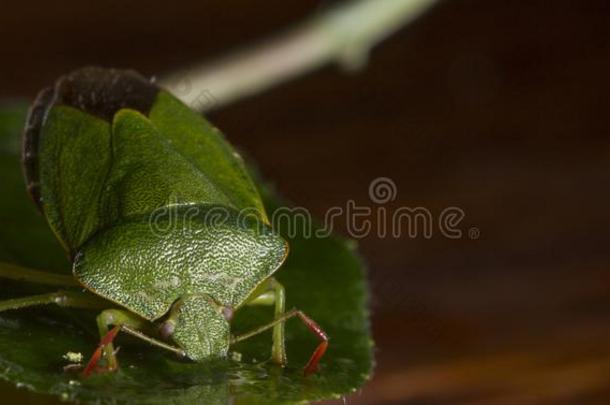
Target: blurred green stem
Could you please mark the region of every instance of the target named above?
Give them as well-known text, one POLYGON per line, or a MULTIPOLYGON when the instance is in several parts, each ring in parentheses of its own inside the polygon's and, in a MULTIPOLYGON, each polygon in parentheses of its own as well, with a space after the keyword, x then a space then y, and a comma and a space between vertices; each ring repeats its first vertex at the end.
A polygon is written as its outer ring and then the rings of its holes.
POLYGON ((236 52, 215 62, 172 73, 160 79, 160 83, 193 108, 203 112, 261 92, 281 83, 330 63, 337 63, 347 69, 353 70, 364 64, 371 49, 378 43, 419 16, 438 0, 353 0, 315 15, 297 27, 256 46, 236 52))

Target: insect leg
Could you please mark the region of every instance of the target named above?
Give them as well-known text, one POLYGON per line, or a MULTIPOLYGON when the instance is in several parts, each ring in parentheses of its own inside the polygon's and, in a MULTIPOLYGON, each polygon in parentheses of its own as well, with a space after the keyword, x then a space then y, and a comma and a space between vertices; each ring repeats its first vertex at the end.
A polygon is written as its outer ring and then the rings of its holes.
MULTIPOLYGON (((273 278, 269 278, 266 282, 265 289, 261 294, 255 297, 246 304, 249 305, 270 305, 275 304, 275 308, 274 315, 276 320, 283 315, 285 311, 285 290, 282 284, 273 278)), ((284 329, 284 322, 280 322, 273 326, 272 361, 283 366, 287 361, 285 346, 284 329)))
POLYGON ((102 308, 108 305, 107 301, 98 298, 89 294, 79 292, 67 291, 61 291, 57 292, 17 298, 9 299, 4 301, 0 301, 0 312, 8 310, 12 310, 34 306, 53 304, 64 307, 68 307, 89 308, 93 309, 102 308))
POLYGON ((285 313, 271 322, 255 329, 251 331, 235 337, 231 340, 231 345, 247 339, 265 331, 273 327, 279 323, 283 323, 287 320, 295 316, 299 318, 311 332, 315 334, 320 341, 320 342, 312 354, 307 364, 304 369, 304 374, 308 375, 316 371, 318 363, 324 354, 328 346, 328 337, 327 335, 318 324, 301 311, 293 308, 291 311, 285 313))
POLYGON ((107 309, 100 313, 97 318, 98 327, 101 338, 100 342, 90 359, 83 372, 83 376, 87 377, 97 368, 97 364, 103 355, 106 361, 105 371, 113 371, 117 369, 118 365, 114 348, 113 341, 120 330, 131 335, 139 338, 153 345, 176 353, 181 356, 184 356, 182 349, 169 345, 146 334, 140 331, 149 329, 152 333, 152 324, 148 321, 133 314, 127 311, 116 309, 107 309))
POLYGON ((62 275, 43 271, 35 270, 9 263, 0 262, 0 277, 10 279, 40 284, 64 286, 80 286, 76 279, 71 276, 62 275))

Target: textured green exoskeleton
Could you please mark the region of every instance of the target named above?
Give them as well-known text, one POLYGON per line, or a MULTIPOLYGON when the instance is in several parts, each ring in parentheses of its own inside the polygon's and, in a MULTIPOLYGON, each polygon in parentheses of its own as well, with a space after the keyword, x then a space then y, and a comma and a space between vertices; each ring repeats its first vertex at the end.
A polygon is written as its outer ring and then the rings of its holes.
MULTIPOLYGON (((272 276, 287 257, 288 245, 271 227, 260 196, 241 159, 216 128, 173 96, 134 72, 97 68, 85 68, 62 77, 53 86, 42 91, 31 109, 24 135, 23 159, 27 188, 72 261, 74 279, 90 293, 68 291, 56 294, 54 302, 48 295, 18 299, 8 309, 50 302, 105 309, 97 318, 102 340, 84 372, 92 373, 103 354, 107 369, 115 369, 117 364, 112 343, 116 334, 121 330, 196 361, 225 356, 231 344, 273 327, 272 359, 281 365, 286 362, 282 322, 296 315, 322 340, 305 369, 307 373, 314 370, 327 345, 326 334, 300 310, 284 311, 284 289, 272 276), (234 311, 248 304, 275 304, 275 319, 267 325, 239 336, 231 335, 230 322, 234 311)), ((22 269, 22 278, 43 282, 35 271, 22 269)))

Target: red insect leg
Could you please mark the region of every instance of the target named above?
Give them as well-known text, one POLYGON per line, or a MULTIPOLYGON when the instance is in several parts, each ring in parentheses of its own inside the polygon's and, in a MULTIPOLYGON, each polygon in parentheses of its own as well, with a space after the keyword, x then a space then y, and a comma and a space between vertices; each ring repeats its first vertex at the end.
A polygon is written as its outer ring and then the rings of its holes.
POLYGON ((97 348, 91 357, 84 370, 82 374, 84 378, 85 377, 89 377, 93 371, 97 368, 97 365, 102 355, 103 350, 106 345, 111 344, 122 327, 120 325, 116 325, 107 333, 102 338, 97 348))

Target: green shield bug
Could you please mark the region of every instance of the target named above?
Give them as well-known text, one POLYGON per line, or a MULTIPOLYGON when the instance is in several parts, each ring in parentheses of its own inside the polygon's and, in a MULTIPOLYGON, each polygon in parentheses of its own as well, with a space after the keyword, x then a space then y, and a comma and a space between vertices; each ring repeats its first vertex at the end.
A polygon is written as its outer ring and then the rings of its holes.
POLYGON ((288 255, 288 244, 271 227, 260 196, 241 159, 216 128, 173 96, 135 72, 91 67, 78 70, 59 78, 54 85, 42 91, 30 109, 23 140, 23 164, 28 191, 72 261, 73 277, 55 276, 44 272, 7 265, 1 267, 0 276, 65 287, 64 291, 0 301, 0 311, 50 303, 63 306, 101 309, 97 321, 101 341, 82 373, 86 376, 97 370, 115 370, 118 366, 112 340, 121 331, 194 361, 226 356, 231 345, 272 328, 272 361, 285 365, 284 321, 297 316, 321 340, 304 369, 306 374, 314 372, 328 345, 327 335, 315 322, 299 310, 285 311, 285 289, 273 277, 288 255), (267 324, 240 335, 231 334, 232 313, 245 305, 275 305, 275 318, 267 324))

